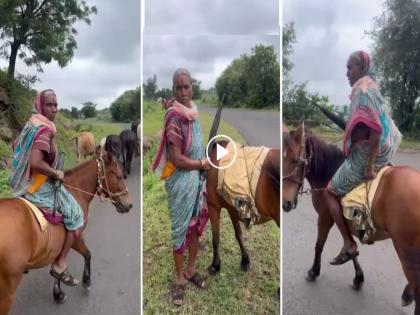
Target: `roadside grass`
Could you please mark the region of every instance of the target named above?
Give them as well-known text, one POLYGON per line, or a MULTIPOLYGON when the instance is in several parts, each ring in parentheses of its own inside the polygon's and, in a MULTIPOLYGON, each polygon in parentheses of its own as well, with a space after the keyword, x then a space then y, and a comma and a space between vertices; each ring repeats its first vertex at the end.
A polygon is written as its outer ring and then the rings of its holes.
MULTIPOLYGON (((172 256, 171 225, 164 183, 150 172, 150 165, 156 151, 158 141, 154 141, 152 149, 144 155, 143 173, 143 314, 279 314, 280 305, 277 290, 279 286, 279 256, 280 240, 279 229, 272 221, 260 226, 253 226, 249 232, 242 226, 245 245, 250 253, 251 265, 249 272, 241 272, 240 267, 240 252, 227 211, 223 209, 221 215, 221 239, 220 250, 222 262, 221 272, 215 276, 208 276, 206 283, 207 289, 200 291, 188 283, 183 307, 174 307, 170 301, 169 289, 174 280, 174 265, 172 256)), ((164 112, 158 104, 144 102, 144 123, 143 127, 144 135, 151 136, 155 135, 162 126, 164 112)), ((209 221, 205 234, 200 243, 200 247, 197 263, 197 270, 203 275, 208 275, 207 266, 211 263, 212 255, 211 230, 209 221)), ((221 122, 219 132, 230 136, 236 141, 244 143, 243 137, 225 122, 221 122)), ((213 118, 202 112, 200 118, 206 144, 209 131, 213 118)))

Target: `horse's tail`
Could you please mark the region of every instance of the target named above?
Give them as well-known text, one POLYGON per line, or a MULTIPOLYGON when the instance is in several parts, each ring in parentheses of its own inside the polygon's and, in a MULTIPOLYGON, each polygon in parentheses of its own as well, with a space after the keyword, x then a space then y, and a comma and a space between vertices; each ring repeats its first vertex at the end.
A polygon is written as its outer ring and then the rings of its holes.
POLYGON ((279 193, 280 189, 280 161, 279 156, 273 159, 269 159, 268 164, 263 167, 267 173, 268 176, 273 185, 273 186, 279 193))

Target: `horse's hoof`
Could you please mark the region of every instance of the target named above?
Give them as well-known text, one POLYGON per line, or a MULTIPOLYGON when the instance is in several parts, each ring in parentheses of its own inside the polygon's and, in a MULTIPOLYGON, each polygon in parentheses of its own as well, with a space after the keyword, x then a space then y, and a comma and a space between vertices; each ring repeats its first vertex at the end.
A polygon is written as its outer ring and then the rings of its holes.
POLYGON ((85 282, 85 279, 82 283, 83 288, 87 290, 90 290, 91 286, 91 282, 90 280, 86 280, 85 282))
POLYGON ((55 293, 53 294, 54 298, 54 301, 59 304, 61 304, 65 302, 67 298, 66 293, 65 295, 64 291, 59 291, 61 292, 55 293))
POLYGON ((209 266, 208 269, 209 274, 214 275, 216 275, 219 271, 220 273, 220 265, 216 265, 216 266, 212 264, 212 265, 209 266))
POLYGON ((307 281, 312 282, 316 280, 316 279, 319 275, 320 274, 316 274, 311 268, 307 273, 305 277, 305 278, 307 281))
POLYGON ((411 305, 413 303, 413 299, 409 300, 403 300, 402 298, 401 302, 401 306, 404 307, 411 305))
POLYGON ((241 270, 245 272, 247 272, 250 268, 250 261, 248 260, 242 260, 241 263, 241 270))
POLYGON ((361 281, 353 280, 352 289, 356 291, 360 291, 363 285, 363 281, 361 281))

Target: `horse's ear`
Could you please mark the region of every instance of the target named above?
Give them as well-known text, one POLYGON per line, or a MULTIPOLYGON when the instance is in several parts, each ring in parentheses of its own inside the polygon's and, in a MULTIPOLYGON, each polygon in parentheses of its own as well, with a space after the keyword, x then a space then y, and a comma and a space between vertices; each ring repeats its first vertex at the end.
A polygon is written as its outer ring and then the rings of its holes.
POLYGON ((101 148, 102 150, 101 145, 97 145, 95 150, 95 154, 98 155, 102 154, 101 153, 101 148))
POLYGON ((299 128, 295 130, 293 138, 295 143, 298 145, 300 145, 302 143, 303 133, 304 128, 303 125, 301 125, 298 127, 299 128))

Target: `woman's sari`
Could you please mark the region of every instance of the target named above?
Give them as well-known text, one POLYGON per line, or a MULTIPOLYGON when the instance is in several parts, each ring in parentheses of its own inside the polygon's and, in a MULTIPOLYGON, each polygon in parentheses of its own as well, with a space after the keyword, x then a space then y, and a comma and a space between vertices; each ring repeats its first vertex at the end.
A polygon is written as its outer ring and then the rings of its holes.
POLYGON ((184 170, 178 169, 171 165, 169 173, 166 171, 171 163, 168 159, 168 144, 179 145, 183 154, 191 159, 201 159, 204 155, 204 146, 202 140, 202 131, 196 115, 172 107, 166 112, 165 123, 165 131, 162 137, 160 146, 151 170, 157 173, 164 172, 165 186, 168 196, 168 201, 171 214, 173 248, 174 252, 179 254, 184 252, 188 245, 190 237, 194 230, 199 237, 203 234, 208 218, 208 213, 206 197, 206 181, 200 179, 200 170, 184 170))
POLYGON ((376 83, 371 76, 367 75, 358 80, 353 86, 350 98, 351 102, 349 109, 349 118, 346 127, 343 145, 343 149, 346 159, 332 179, 331 184, 334 191, 339 195, 343 195, 349 192, 364 180, 364 173, 369 153, 369 140, 364 140, 353 144, 351 141, 351 136, 354 129, 357 124, 361 123, 380 134, 380 140, 379 149, 373 165, 376 171, 389 163, 397 150, 401 139, 401 135, 390 116, 386 113, 385 109, 384 100, 379 91, 376 83))

